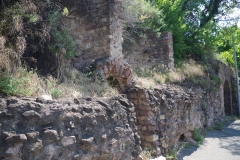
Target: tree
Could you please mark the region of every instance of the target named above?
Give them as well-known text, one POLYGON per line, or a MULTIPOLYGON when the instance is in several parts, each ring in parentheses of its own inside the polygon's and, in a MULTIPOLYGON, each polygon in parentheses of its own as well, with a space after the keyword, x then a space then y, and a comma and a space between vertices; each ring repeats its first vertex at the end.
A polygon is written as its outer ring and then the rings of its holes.
POLYGON ((232 66, 234 66, 234 62, 233 51, 234 53, 233 43, 237 44, 236 45, 235 48, 236 50, 238 67, 240 70, 240 65, 239 67, 240 61, 240 28, 237 27, 237 25, 233 25, 233 26, 226 27, 221 29, 221 31, 217 34, 216 39, 215 45, 217 46, 218 55, 217 56, 220 60, 232 66))
POLYGON ((230 10, 238 5, 240 3, 235 0, 194 0, 196 1, 188 0, 151 0, 151 2, 161 10, 164 21, 166 25, 165 27, 159 27, 159 31, 168 31, 172 32, 173 36, 174 46, 174 55, 176 62, 180 61, 185 58, 189 56, 196 59, 203 59, 206 52, 210 52, 215 49, 212 44, 214 43, 216 33, 219 29, 217 23, 222 17, 227 15, 230 10))

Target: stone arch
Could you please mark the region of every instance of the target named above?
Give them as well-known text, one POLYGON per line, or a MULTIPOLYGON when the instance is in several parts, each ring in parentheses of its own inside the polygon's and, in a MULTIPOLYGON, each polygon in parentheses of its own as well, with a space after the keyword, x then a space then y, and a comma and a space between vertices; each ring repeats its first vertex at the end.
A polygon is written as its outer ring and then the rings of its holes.
POLYGON ((230 88, 229 83, 227 80, 225 80, 223 90, 224 88, 224 107, 225 115, 228 116, 232 114, 232 109, 231 96, 231 92, 230 88))
POLYGON ((106 80, 110 78, 113 78, 118 81, 119 85, 119 90, 122 92, 126 90, 128 88, 133 85, 133 72, 131 66, 121 58, 109 58, 102 61, 99 61, 97 65, 97 69, 100 73, 102 77, 106 80))

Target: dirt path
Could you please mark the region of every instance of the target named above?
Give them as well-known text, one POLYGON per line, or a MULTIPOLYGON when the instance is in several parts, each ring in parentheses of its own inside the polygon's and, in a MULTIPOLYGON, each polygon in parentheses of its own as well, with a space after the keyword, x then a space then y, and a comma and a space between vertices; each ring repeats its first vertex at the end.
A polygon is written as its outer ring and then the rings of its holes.
POLYGON ((206 133, 206 137, 203 143, 200 147, 194 147, 186 148, 182 149, 178 157, 178 160, 240 160, 240 120, 236 120, 236 121, 230 123, 225 127, 224 127, 222 131, 210 131, 206 133))

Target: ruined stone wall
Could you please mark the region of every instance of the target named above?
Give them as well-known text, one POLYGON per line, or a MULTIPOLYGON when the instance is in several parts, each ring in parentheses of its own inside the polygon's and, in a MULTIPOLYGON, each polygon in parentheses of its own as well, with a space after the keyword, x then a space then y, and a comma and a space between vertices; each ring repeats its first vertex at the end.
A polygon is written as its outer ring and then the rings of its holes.
POLYGON ((172 35, 168 32, 163 32, 159 38, 155 32, 149 31, 145 33, 146 37, 137 40, 133 50, 128 50, 126 47, 123 54, 122 43, 123 25, 121 17, 122 7, 122 1, 113 1, 103 0, 89 1, 89 9, 93 11, 87 14, 86 11, 76 9, 78 6, 70 0, 70 2, 66 3, 62 3, 71 11, 69 16, 65 17, 64 21, 68 29, 76 42, 79 46, 79 51, 77 55, 73 60, 73 64, 76 68, 81 69, 89 65, 91 61, 99 59, 109 58, 110 59, 119 58, 123 58, 124 54, 124 60, 132 66, 132 68, 151 66, 157 66, 159 65, 166 68, 174 68, 172 35))
MULTIPOLYGON (((221 80, 221 86, 220 84, 221 92, 221 97, 222 95, 221 102, 222 106, 221 106, 225 111, 230 113, 231 114, 235 112, 236 114, 237 110, 236 109, 234 110, 233 104, 232 102, 233 98, 237 95, 233 95, 233 91, 232 86, 236 86, 234 85, 235 83, 233 77, 233 71, 225 64, 221 62, 220 63, 219 73, 218 75, 221 80), (224 106, 224 100, 227 101, 229 101, 227 105, 228 106, 224 106), (224 96, 225 93, 225 98, 224 96), (228 98, 227 96, 228 94, 228 98), (229 93, 226 93, 227 92, 229 93)), ((227 115, 226 113, 223 114, 227 115)))
POLYGON ((127 96, 130 101, 134 104, 137 118, 137 122, 138 132, 141 138, 141 144, 143 148, 149 148, 154 149, 157 153, 161 152, 164 153, 168 152, 168 147, 174 145, 178 141, 180 137, 184 137, 186 141, 192 142, 191 134, 194 128, 201 128, 213 125, 220 121, 224 116, 224 111, 222 107, 221 99, 223 98, 221 95, 220 88, 216 93, 212 92, 207 93, 203 90, 199 88, 195 89, 191 89, 178 86, 170 85, 163 85, 158 87, 153 90, 149 90, 142 88, 136 87, 128 91, 127 96))
POLYGON ((26 160, 49 159, 68 160, 72 159, 77 160, 130 160, 141 153, 140 141, 135 129, 135 118, 134 107, 126 99, 119 97, 96 99, 87 98, 58 101, 46 100, 39 98, 35 100, 27 98, 18 99, 13 97, 5 98, 0 97, 0 159, 17 160, 26 160))
POLYGON ((69 1, 62 1, 63 5, 67 7, 70 12, 70 15, 64 18, 64 20, 66 27, 70 32, 79 47, 79 50, 76 57, 72 59, 74 67, 81 69, 89 65, 92 60, 101 59, 109 57, 115 58, 116 57, 121 57, 122 53, 122 47, 121 43, 122 35, 122 25, 121 20, 116 13, 121 5, 121 1, 118 2, 105 0, 92 0, 81 2, 71 0, 69 1), (80 8, 85 4, 84 8, 80 8))
POLYGON ((173 69, 174 67, 173 51, 173 47, 172 34, 168 32, 165 32, 161 33, 160 37, 157 36, 157 33, 148 31, 149 32, 143 33, 146 34, 142 37, 139 36, 138 39, 135 39, 135 44, 125 44, 123 49, 124 59, 127 62, 131 65, 133 69, 138 68, 145 68, 153 66, 160 66, 163 68, 169 69, 173 69))

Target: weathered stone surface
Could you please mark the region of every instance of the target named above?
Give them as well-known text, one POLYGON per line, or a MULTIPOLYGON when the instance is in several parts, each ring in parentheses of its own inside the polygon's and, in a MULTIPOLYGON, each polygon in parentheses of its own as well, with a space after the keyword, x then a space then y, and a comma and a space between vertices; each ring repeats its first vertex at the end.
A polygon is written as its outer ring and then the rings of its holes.
MULTIPOLYGON (((0 117, 1 126, 0 139, 0 157, 4 159, 29 159, 33 160, 42 159, 57 159, 61 160, 76 159, 87 159, 92 160, 96 159, 103 160, 107 159, 128 160, 135 156, 137 157, 141 151, 140 142, 140 138, 136 131, 135 123, 136 119, 134 111, 134 106, 126 99, 120 96, 118 97, 93 99, 85 98, 62 100, 57 101, 55 100, 51 102, 47 101, 36 102, 36 100, 25 100, 18 98, 10 98, 9 103, 2 103, 1 109, 5 112, 13 114, 15 118, 6 116, 0 117)), ((7 101, 7 99, 2 98, 2 101, 7 101)))
POLYGON ((22 115, 25 119, 30 120, 34 118, 40 118, 41 117, 39 113, 38 113, 33 110, 29 110, 31 111, 27 111, 22 114, 22 115))
POLYGON ((5 154, 11 157, 12 156, 17 156, 20 152, 21 149, 23 145, 22 143, 17 143, 19 144, 15 144, 7 149, 5 153, 7 153, 5 154))
POLYGON ((72 144, 76 143, 76 137, 74 136, 71 136, 67 137, 63 137, 61 141, 61 144, 64 146, 72 145, 72 144))
MULTIPOLYGON (((225 74, 227 69, 223 65, 219 72, 221 74, 220 78, 224 81, 219 87, 220 92, 210 92, 206 93, 203 89, 196 87, 190 88, 186 86, 168 85, 161 85, 153 90, 145 90, 141 87, 137 86, 128 90, 127 97, 131 99, 129 100, 134 103, 137 119, 138 132, 141 138, 141 145, 145 148, 151 148, 154 150, 161 149, 162 153, 168 152, 168 148, 172 146, 179 141, 180 138, 184 140, 193 143, 195 142, 192 138, 192 131, 196 128, 202 128, 205 126, 210 126, 215 124, 220 121, 224 116, 224 101, 223 92, 224 88, 223 86, 231 82, 229 74, 225 74), (144 96, 142 95, 144 91, 144 96)), ((230 88, 228 85, 229 91, 230 94, 230 88)))
POLYGON ((144 139, 148 142, 153 142, 158 140, 159 139, 158 135, 157 135, 153 134, 155 135, 148 136, 144 139))
POLYGON ((59 136, 56 130, 47 130, 45 131, 44 132, 43 137, 44 143, 48 143, 55 142, 59 140, 59 136))
MULTIPOLYGON (((138 41, 137 45, 132 44, 130 48, 129 45, 123 45, 123 48, 124 60, 131 65, 133 69, 140 68, 145 68, 157 66, 162 66, 162 68, 171 69, 175 68, 174 67, 173 50, 173 44, 172 37, 171 33, 167 32, 163 32, 159 38, 155 32, 146 31, 148 32, 145 32, 146 37, 142 38, 143 37, 138 37, 137 41, 138 41)), ((147 98, 146 95, 141 94, 142 99, 143 98, 147 98)))
POLYGON ((19 143, 23 142, 27 140, 27 138, 25 134, 19 134, 15 135, 12 135, 6 138, 5 141, 8 143, 19 143))
POLYGON ((28 132, 30 133, 26 133, 26 134, 28 141, 33 141, 37 140, 38 136, 39 136, 39 132, 28 132))

